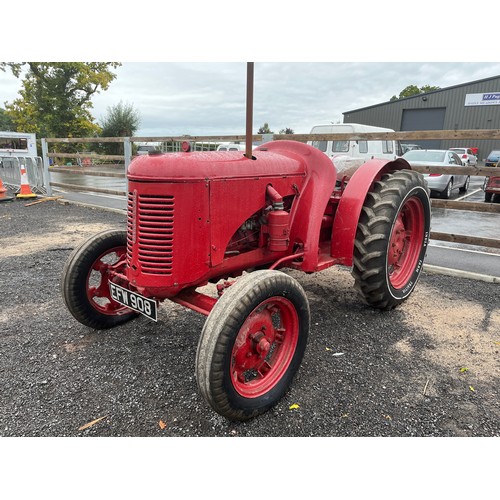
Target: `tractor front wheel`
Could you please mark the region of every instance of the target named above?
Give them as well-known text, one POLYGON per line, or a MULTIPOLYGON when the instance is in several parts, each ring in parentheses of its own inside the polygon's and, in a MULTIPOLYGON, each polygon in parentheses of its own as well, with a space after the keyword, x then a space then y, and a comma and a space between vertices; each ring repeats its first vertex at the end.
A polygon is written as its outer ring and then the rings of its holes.
POLYGON ((305 351, 309 329, 310 313, 307 298, 300 284, 290 276, 278 271, 263 270, 253 272, 243 276, 225 291, 208 316, 199 341, 196 359, 196 377, 200 393, 215 411, 229 419, 243 421, 263 413, 276 404, 286 391, 299 367, 305 351))
POLYGON ((392 309, 406 299, 414 289, 421 272, 429 238, 431 209, 428 190, 421 174, 408 170, 402 170, 383 175, 366 197, 358 225, 355 242, 353 273, 355 280, 355 287, 368 304, 380 309, 392 309))
POLYGON ((125 269, 126 249, 126 232, 119 230, 108 230, 95 235, 76 248, 69 257, 64 267, 61 285, 62 295, 71 314, 81 323, 92 328, 101 329, 113 327, 128 321, 136 317, 137 313, 114 301, 111 296, 108 281, 111 280, 123 286, 127 285, 116 275, 123 274, 125 269))

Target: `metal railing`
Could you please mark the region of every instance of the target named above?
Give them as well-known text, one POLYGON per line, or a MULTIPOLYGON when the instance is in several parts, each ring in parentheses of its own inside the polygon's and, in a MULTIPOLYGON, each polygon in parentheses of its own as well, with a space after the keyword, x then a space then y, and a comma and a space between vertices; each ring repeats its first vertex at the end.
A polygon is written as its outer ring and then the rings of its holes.
POLYGON ((47 190, 46 188, 47 184, 44 178, 43 165, 42 158, 38 156, 37 157, 23 156, 0 156, 0 177, 5 184, 15 189, 19 188, 21 184, 21 166, 25 167, 31 189, 35 192, 41 194, 46 194, 47 190))

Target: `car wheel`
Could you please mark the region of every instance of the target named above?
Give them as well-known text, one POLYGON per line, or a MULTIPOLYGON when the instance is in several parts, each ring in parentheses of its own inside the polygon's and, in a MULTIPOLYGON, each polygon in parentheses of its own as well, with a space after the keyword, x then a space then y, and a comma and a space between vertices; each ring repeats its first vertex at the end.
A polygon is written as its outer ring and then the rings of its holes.
POLYGON ((447 186, 443 192, 441 194, 441 198, 445 199, 449 199, 451 195, 453 188, 453 179, 450 179, 450 180, 447 186))
POLYGON ((491 203, 493 193, 487 192, 485 194, 485 202, 489 203, 490 201, 491 203))
POLYGON ((463 193, 467 192, 468 188, 469 188, 470 180, 470 176, 467 176, 466 180, 465 181, 463 186, 459 188, 459 192, 463 193))

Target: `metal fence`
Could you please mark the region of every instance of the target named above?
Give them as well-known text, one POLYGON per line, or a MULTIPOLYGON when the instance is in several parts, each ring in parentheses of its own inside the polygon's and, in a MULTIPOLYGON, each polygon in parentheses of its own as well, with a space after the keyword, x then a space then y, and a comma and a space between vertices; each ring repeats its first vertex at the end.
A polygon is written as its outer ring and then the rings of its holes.
POLYGON ((48 184, 44 176, 44 169, 43 162, 41 157, 24 157, 0 156, 0 177, 3 183, 15 189, 19 188, 21 184, 21 166, 25 167, 31 189, 36 193, 41 194, 46 194, 48 184))

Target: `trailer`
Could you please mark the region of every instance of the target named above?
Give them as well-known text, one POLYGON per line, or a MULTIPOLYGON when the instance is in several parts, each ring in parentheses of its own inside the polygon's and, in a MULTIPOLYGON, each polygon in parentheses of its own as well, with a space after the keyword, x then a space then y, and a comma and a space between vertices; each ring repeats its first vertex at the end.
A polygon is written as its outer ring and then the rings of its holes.
POLYGON ((33 158, 38 156, 36 138, 36 134, 31 133, 4 131, 0 131, 0 157, 29 157, 33 158))

